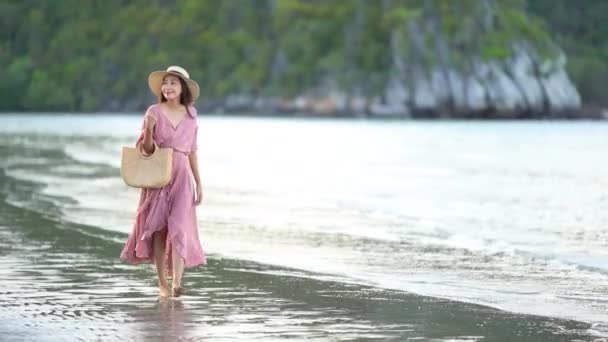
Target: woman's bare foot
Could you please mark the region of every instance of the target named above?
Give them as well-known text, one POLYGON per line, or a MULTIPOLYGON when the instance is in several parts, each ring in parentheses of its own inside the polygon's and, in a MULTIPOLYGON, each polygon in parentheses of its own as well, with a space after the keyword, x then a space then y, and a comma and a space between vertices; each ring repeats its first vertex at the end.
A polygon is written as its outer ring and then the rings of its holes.
POLYGON ((159 296, 162 297, 169 297, 171 296, 171 292, 169 287, 168 286, 166 287, 159 287, 159 296))
POLYGON ((177 287, 179 288, 173 288, 173 297, 179 297, 183 295, 184 291, 185 290, 181 287, 177 287))

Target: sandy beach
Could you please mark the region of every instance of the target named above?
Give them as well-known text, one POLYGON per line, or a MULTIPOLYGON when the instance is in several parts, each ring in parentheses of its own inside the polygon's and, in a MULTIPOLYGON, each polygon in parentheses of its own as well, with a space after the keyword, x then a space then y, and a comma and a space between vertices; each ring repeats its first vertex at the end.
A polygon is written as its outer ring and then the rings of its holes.
MULTIPOLYGON (((0 333, 3 341, 155 341, 310 340, 327 341, 416 340, 451 341, 590 341, 589 325, 584 323, 509 313, 486 307, 414 295, 408 293, 334 281, 328 275, 316 274, 211 256, 209 266, 188 271, 185 281, 188 295, 179 299, 159 299, 151 265, 128 266, 116 259, 121 245, 110 240, 121 236, 110 236, 96 228, 51 220, 38 213, 18 208, 4 202, 0 209, 0 295, 0 333), (102 241, 96 234, 106 234, 102 241)), ((11 183, 3 176, 3 187, 11 186, 15 190, 28 185, 11 183)))

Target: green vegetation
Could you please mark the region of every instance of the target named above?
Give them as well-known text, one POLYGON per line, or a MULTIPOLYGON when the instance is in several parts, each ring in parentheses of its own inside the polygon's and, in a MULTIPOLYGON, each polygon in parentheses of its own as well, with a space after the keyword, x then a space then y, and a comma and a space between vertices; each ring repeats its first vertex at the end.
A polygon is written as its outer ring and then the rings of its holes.
POLYGON ((605 87, 608 82, 608 26, 606 22, 608 11, 608 1, 599 0, 570 1, 566 0, 529 0, 528 11, 544 19, 555 43, 563 49, 568 57, 567 69, 569 74, 574 81, 583 98, 583 104, 608 107, 608 98, 605 94, 605 87))
POLYGON ((569 58, 569 71, 587 103, 606 104, 601 87, 608 78, 608 30, 600 20, 608 8, 608 1, 586 0, 581 3, 569 0, 377 0, 184 0, 176 2, 163 0, 86 0, 5 0, 0 3, 0 73, 3 81, 0 86, 0 110, 66 110, 70 111, 121 110, 141 108, 152 99, 147 89, 146 78, 149 72, 175 64, 185 66, 201 86, 203 100, 215 101, 230 94, 293 96, 330 81, 348 94, 380 95, 389 75, 394 71, 394 52, 425 65, 455 66, 467 72, 471 66, 470 59, 475 53, 485 59, 501 59, 512 55, 512 43, 526 39, 544 56, 551 57, 557 50, 554 42, 565 50, 569 58), (420 29, 421 22, 425 24, 421 40, 399 44, 412 38, 412 30, 420 29), (431 48, 416 51, 417 43, 431 48))

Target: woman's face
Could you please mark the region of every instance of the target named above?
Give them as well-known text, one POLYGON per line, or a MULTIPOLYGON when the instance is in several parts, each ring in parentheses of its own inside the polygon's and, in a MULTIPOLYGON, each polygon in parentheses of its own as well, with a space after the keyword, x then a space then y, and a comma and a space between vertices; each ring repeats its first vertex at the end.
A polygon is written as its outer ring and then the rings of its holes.
POLYGON ((163 82, 161 88, 162 93, 167 100, 179 100, 180 96, 182 92, 182 89, 180 81, 178 77, 173 75, 168 75, 164 77, 163 82))

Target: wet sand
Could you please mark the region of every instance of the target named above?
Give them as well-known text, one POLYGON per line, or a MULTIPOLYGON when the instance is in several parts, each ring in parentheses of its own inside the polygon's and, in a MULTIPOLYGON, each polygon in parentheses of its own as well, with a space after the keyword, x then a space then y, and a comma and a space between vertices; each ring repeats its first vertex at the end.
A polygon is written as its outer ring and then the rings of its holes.
MULTIPOLYGON (((118 259, 124 234, 110 233, 98 228, 66 222, 4 202, 0 209, 0 335, 3 341, 221 341, 244 340, 272 341, 276 340, 363 341, 381 340, 478 341, 593 341, 588 324, 542 317, 513 314, 482 306, 449 301, 333 280, 331 276, 304 272, 211 255, 208 266, 188 270, 185 279, 186 295, 179 299, 159 299, 152 265, 128 265, 118 259)), ((33 185, 3 183, 4 187, 20 187, 33 185)))

